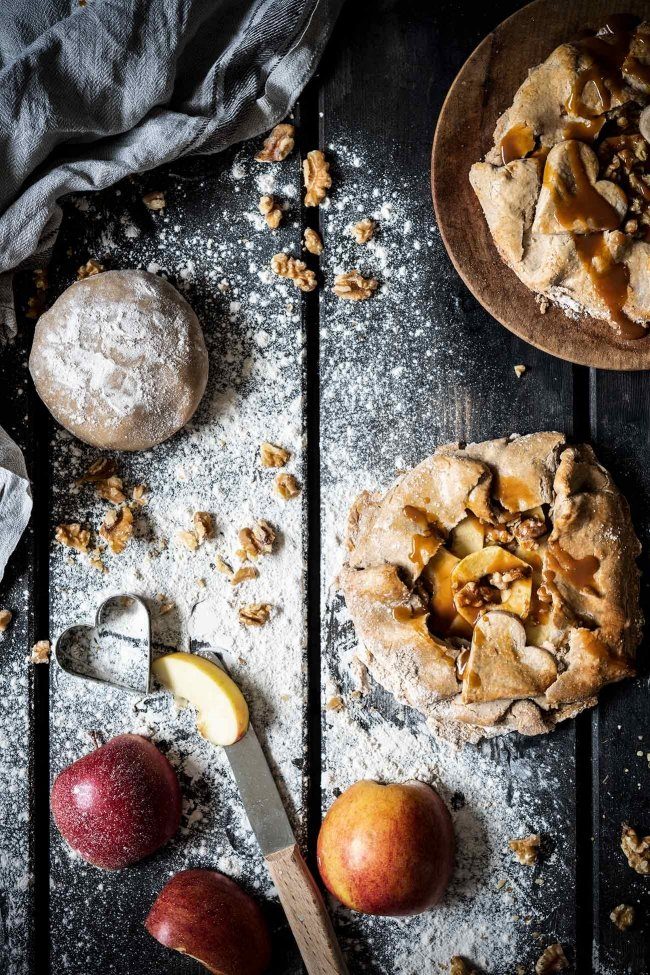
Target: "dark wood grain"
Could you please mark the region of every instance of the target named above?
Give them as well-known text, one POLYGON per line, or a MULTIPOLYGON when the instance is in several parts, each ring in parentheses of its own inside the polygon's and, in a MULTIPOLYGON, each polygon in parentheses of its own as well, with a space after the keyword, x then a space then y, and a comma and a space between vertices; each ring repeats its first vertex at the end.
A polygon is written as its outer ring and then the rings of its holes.
POLYGON ((636 341, 621 340, 608 323, 585 316, 574 322, 553 304, 543 316, 533 294, 502 261, 493 242, 477 198, 468 181, 469 168, 491 148, 495 123, 532 67, 543 61, 557 45, 571 39, 585 26, 599 26, 611 12, 648 13, 646 0, 536 0, 504 21, 482 41, 458 74, 445 101, 436 131, 432 159, 432 189, 439 227, 454 266, 474 295, 497 320, 531 344, 561 358, 584 365, 620 370, 650 369, 650 336, 636 341))
MULTIPOLYGON (((620 848, 621 822, 627 821, 645 836, 650 833, 650 668, 647 636, 638 653, 638 678, 607 689, 592 720, 594 792, 593 806, 595 899, 594 922, 595 958, 605 971, 643 975, 650 970, 650 887, 647 877, 639 876, 629 866, 620 848), (620 903, 634 905, 638 917, 631 931, 619 932, 609 918, 611 910, 620 903)), ((593 440, 629 500, 636 529, 643 546, 640 563, 642 571, 642 601, 646 620, 650 619, 650 413, 647 376, 641 373, 620 376, 607 372, 593 373, 593 440)))

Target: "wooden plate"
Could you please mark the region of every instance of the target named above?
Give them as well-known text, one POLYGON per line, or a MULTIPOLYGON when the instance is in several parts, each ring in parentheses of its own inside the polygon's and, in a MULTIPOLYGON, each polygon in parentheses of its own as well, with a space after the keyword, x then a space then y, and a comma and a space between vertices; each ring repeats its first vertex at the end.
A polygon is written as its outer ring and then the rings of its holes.
POLYGON ((486 310, 507 328, 531 344, 563 359, 584 365, 617 370, 650 369, 650 336, 634 341, 620 339, 608 323, 585 316, 574 321, 553 305, 542 316, 533 294, 503 262, 494 245, 476 196, 467 177, 472 163, 482 159, 492 145, 496 120, 511 103, 514 95, 530 69, 544 60, 556 46, 573 38, 583 28, 600 26, 612 12, 648 16, 648 0, 535 0, 503 22, 477 48, 460 71, 449 92, 440 115, 433 144, 431 178, 433 199, 438 224, 448 253, 462 279, 486 310))

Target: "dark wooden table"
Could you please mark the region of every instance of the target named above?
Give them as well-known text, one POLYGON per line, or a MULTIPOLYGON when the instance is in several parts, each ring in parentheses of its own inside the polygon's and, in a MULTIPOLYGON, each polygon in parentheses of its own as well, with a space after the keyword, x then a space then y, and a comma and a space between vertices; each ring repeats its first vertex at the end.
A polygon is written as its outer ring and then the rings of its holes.
MULTIPOLYGON (((245 390, 246 360, 257 341, 259 361, 286 369, 268 426, 279 431, 298 395, 306 444, 298 468, 305 486, 301 523, 290 538, 307 556, 303 603, 306 649, 298 620, 289 682, 303 690, 291 700, 293 771, 278 760, 298 829, 312 854, 322 807, 361 773, 393 778, 414 773, 436 781, 455 812, 460 865, 446 905, 434 916, 399 922, 337 912, 336 921, 353 973, 445 973, 450 954, 472 945, 474 961, 492 975, 512 975, 519 963, 529 973, 545 944, 560 940, 581 974, 642 975, 650 970, 649 880, 632 873, 618 847, 622 819, 650 832, 649 693, 646 649, 640 649, 640 677, 604 692, 598 708, 543 739, 498 739, 460 757, 432 739, 420 721, 373 685, 362 698, 352 694, 353 632, 331 583, 338 556, 333 542, 355 489, 388 483, 397 468, 419 462, 436 443, 553 428, 592 442, 631 502, 636 527, 646 549, 649 542, 650 446, 647 380, 643 373, 614 374, 575 367, 528 347, 494 322, 473 300, 451 267, 435 227, 429 192, 429 157, 436 116, 452 79, 477 42, 520 4, 505 2, 479 6, 406 0, 355 0, 344 10, 321 67, 296 109, 301 154, 320 145, 331 157, 334 182, 329 209, 304 211, 295 195, 279 245, 298 253, 303 226, 320 224, 326 247, 319 267, 326 289, 297 300, 290 329, 283 307, 295 295, 281 289, 264 310, 269 356, 254 319, 242 322, 216 284, 223 276, 240 283, 238 303, 269 287, 256 273, 277 249, 274 241, 245 222, 258 200, 251 145, 215 158, 190 159, 133 180, 82 203, 68 203, 50 274, 53 297, 74 279, 77 266, 92 256, 115 268, 157 263, 186 290, 204 325, 212 360, 214 393, 224 393, 233 379, 224 362, 239 364, 245 390), (360 307, 343 307, 329 289, 335 270, 356 265, 382 279, 382 293, 360 307), (514 823, 523 832, 543 823, 547 856, 534 872, 517 867, 503 846, 514 823), (371 211, 379 215, 377 247, 361 253, 345 235, 346 224, 371 211), (168 193, 168 222, 150 216, 140 203, 144 191, 162 188, 168 193), (619 933, 608 917, 618 903, 635 904, 638 920, 631 932, 619 933), (333 693, 346 701, 340 712, 325 709, 333 693), (521 381, 513 375, 518 362, 528 367, 521 381)), ((195 962, 164 951, 143 932, 142 920, 166 877, 187 865, 215 865, 227 847, 241 864, 240 879, 251 890, 268 893, 255 843, 233 826, 238 801, 219 758, 197 785, 186 775, 183 788, 202 788, 209 812, 197 827, 187 817, 182 837, 150 860, 121 874, 102 874, 69 857, 49 821, 48 799, 51 775, 85 750, 82 731, 97 730, 106 737, 134 726, 132 705, 71 690, 53 668, 29 666, 24 660, 34 640, 57 634, 97 589, 53 542, 54 527, 61 519, 98 514, 91 501, 70 500, 70 482, 95 453, 60 436, 35 396, 26 369, 32 322, 22 317, 19 335, 0 356, 0 421, 25 449, 34 490, 33 520, 4 577, 0 600, 16 617, 0 646, 0 973, 74 973, 195 972, 195 962)), ((295 973, 301 968, 277 905, 267 905, 276 932, 275 973, 295 973)), ((126 474, 158 483, 168 474, 169 448, 123 462, 126 474)), ((202 475, 245 493, 257 476, 224 463, 202 475)), ((185 756, 193 746, 188 724, 161 746, 185 756)), ((253 650, 249 676, 239 675, 252 695, 260 644, 253 650)), ((282 181, 298 187, 299 159, 284 167, 282 181)), ((192 432, 199 440, 214 419, 205 407, 192 432)), ((21 306, 31 289, 28 275, 17 286, 21 306)), ((257 726, 281 720, 257 708, 257 726)), ((116 587, 125 581, 118 566, 113 577, 116 587)))

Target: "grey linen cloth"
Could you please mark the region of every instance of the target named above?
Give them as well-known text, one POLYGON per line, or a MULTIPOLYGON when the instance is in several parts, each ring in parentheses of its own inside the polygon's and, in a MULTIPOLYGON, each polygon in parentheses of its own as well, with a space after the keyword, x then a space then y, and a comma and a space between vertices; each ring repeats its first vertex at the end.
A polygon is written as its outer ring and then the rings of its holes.
MULTIPOLYGON (((0 3, 0 325, 9 336, 16 330, 11 280, 14 269, 42 266, 48 260, 61 220, 60 198, 71 192, 100 190, 133 173, 142 172, 185 155, 216 152, 266 131, 284 118, 314 70, 344 0, 85 0, 6 0, 0 3)), ((30 510, 17 504, 22 488, 8 479, 0 512, 0 565, 4 538, 23 529, 30 510), (23 515, 10 526, 5 515, 5 504, 23 515)))

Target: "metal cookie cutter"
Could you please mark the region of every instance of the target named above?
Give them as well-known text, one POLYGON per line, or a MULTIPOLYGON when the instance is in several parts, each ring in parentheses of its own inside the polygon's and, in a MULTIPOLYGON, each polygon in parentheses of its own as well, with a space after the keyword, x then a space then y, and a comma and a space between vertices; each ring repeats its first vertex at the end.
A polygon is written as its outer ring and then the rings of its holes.
POLYGON ((153 692, 151 623, 149 610, 143 599, 131 592, 110 596, 102 602, 96 612, 94 624, 74 624, 63 631, 55 641, 53 654, 58 665, 68 676, 97 683, 143 696, 153 692), (118 628, 117 623, 127 621, 131 629, 118 628))

